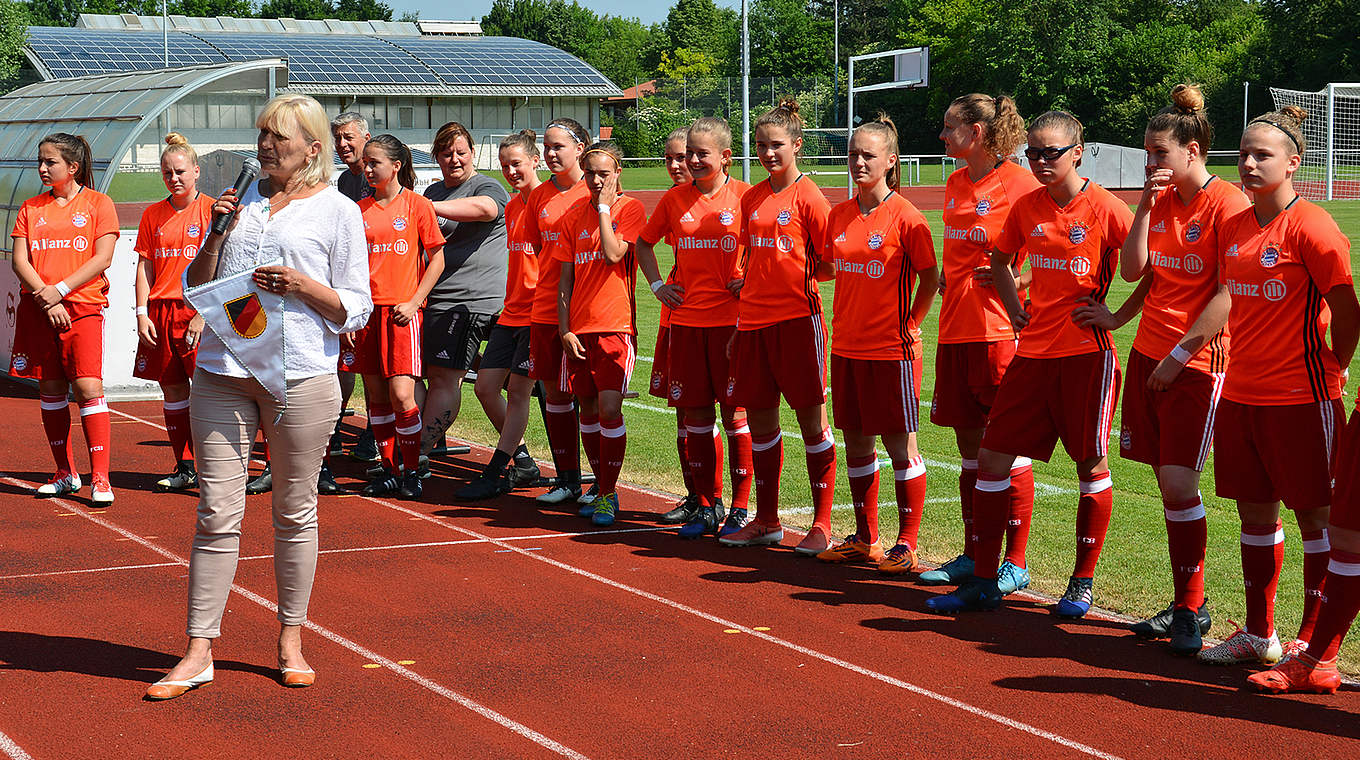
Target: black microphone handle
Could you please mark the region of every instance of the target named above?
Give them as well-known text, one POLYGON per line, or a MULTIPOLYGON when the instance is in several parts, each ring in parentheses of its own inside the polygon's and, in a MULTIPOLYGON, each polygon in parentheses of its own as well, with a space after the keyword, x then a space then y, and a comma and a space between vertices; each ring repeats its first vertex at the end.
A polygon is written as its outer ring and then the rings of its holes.
MULTIPOLYGON (((258 177, 260 170, 260 164, 254 159, 247 158, 244 163, 233 187, 239 200, 251 183, 258 177)), ((211 233, 218 235, 224 235, 231 224, 236 214, 235 209, 232 212, 215 216, 211 225, 211 233)))

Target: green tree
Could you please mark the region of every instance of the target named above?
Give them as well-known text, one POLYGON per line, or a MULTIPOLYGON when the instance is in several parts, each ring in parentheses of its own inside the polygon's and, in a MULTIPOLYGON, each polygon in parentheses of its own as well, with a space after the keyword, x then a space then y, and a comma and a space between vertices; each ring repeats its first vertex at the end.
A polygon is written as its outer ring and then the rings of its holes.
POLYGON ((610 16, 599 17, 589 9, 565 0, 496 0, 481 22, 484 33, 490 35, 520 37, 551 45, 585 60, 613 82, 630 86, 634 78, 646 78, 648 71, 642 64, 651 45, 652 31, 637 20, 610 16))
POLYGON ((169 3, 169 12, 173 14, 179 14, 192 17, 208 17, 225 16, 241 18, 251 18, 256 16, 255 8, 249 0, 175 0, 169 3))
POLYGON ((265 0, 261 5, 257 17, 264 18, 326 19, 335 17, 335 7, 327 0, 265 0))
POLYGON ((832 70, 833 31, 830 19, 816 12, 820 9, 806 0, 754 0, 749 7, 749 17, 752 76, 803 76, 816 74, 829 75, 832 70))
POLYGON ((1269 31, 1256 52, 1261 62, 1261 73, 1269 84, 1300 89, 1320 89, 1330 82, 1352 82, 1360 80, 1360 0, 1261 0, 1261 10, 1269 31))
POLYGON ((663 52, 658 71, 660 77, 671 79, 684 79, 708 77, 712 75, 717 68, 717 60, 707 52, 686 48, 678 48, 670 52, 663 52))
POLYGON ((16 77, 23 59, 22 48, 26 39, 26 29, 29 24, 27 10, 20 4, 12 0, 0 0, 0 83, 11 81, 16 77))
POLYGON ((715 67, 712 73, 730 75, 739 73, 740 20, 735 10, 718 6, 713 0, 677 0, 670 10, 662 27, 667 51, 675 51, 681 49, 705 53, 714 60, 715 67))
POLYGON ((335 14, 332 18, 354 21, 364 21, 375 20, 390 21, 394 18, 392 8, 386 3, 376 0, 337 0, 334 7, 335 14))

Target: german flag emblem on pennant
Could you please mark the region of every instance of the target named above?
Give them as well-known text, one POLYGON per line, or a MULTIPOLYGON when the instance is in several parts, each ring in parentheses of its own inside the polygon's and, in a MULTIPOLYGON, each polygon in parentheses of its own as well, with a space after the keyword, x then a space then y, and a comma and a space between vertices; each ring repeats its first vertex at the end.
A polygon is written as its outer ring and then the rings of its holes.
POLYGON ((234 331, 243 338, 252 339, 261 335, 265 330, 268 323, 267 315, 261 304, 257 294, 251 293, 245 296, 226 302, 224 306, 234 331))

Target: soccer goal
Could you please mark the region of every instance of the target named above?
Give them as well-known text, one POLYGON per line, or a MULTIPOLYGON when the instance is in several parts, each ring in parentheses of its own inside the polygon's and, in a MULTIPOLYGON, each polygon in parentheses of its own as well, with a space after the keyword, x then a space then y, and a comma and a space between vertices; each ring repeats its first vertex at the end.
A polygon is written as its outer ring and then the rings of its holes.
POLYGON ((1295 188, 1306 198, 1315 200, 1360 199, 1360 83, 1333 83, 1316 92, 1270 88, 1276 109, 1289 105, 1297 105, 1307 110, 1308 117, 1302 126, 1307 146, 1301 167, 1294 177, 1295 188))

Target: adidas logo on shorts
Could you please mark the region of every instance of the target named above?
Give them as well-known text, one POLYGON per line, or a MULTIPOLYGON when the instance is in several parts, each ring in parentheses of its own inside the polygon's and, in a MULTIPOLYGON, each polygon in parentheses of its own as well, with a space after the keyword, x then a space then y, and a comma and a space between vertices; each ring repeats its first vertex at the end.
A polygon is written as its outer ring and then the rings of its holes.
POLYGON ((447 350, 442 350, 436 354, 436 357, 434 358, 447 360, 451 358, 447 350))

